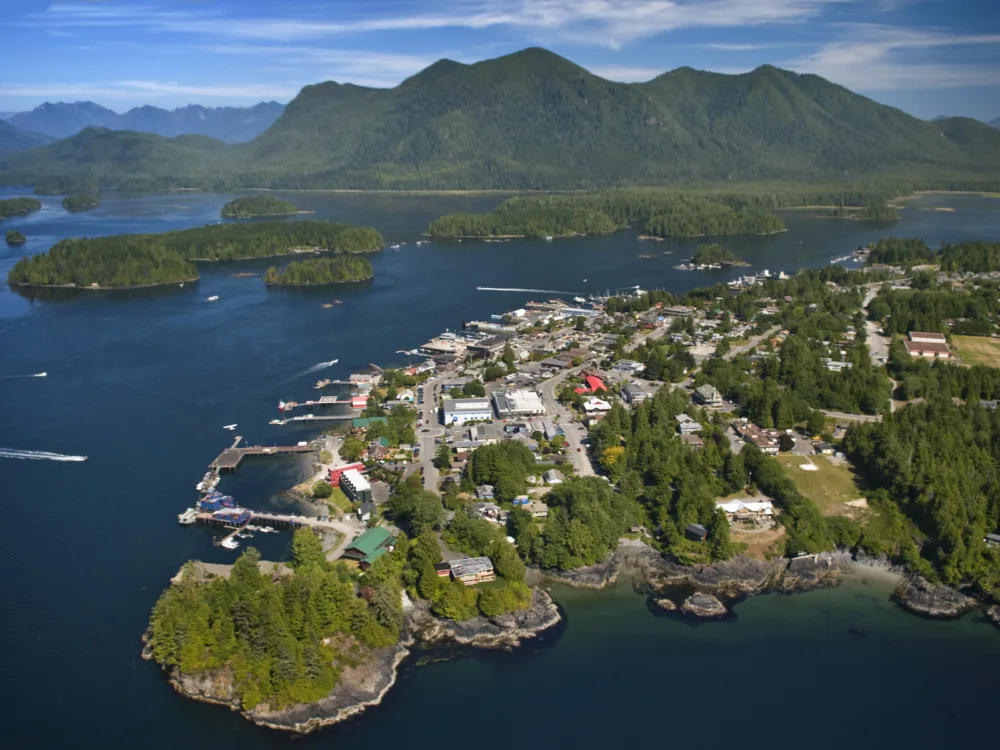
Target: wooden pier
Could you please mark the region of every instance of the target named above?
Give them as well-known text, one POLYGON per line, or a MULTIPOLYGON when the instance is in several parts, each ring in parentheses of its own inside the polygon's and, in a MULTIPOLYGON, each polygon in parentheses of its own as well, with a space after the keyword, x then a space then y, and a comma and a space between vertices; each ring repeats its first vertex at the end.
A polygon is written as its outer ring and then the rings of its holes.
POLYGON ((317 529, 342 533, 334 522, 322 521, 317 518, 310 518, 284 514, 253 511, 249 511, 251 515, 250 520, 243 526, 235 527, 216 517, 210 512, 198 512, 195 516, 196 520, 200 522, 225 526, 235 530, 229 536, 244 530, 248 526, 257 522, 265 522, 271 525, 288 526, 294 528, 305 526, 317 529))
POLYGON ((324 396, 316 400, 310 400, 302 402, 285 402, 284 411, 302 407, 319 406, 350 405, 352 401, 351 397, 341 398, 334 396, 324 396))
POLYGON ((223 470, 235 470, 244 457, 248 455, 274 455, 317 452, 319 448, 311 445, 301 446, 250 446, 239 448, 238 444, 242 441, 242 436, 237 436, 232 446, 224 451, 209 465, 209 469, 217 472, 223 470))

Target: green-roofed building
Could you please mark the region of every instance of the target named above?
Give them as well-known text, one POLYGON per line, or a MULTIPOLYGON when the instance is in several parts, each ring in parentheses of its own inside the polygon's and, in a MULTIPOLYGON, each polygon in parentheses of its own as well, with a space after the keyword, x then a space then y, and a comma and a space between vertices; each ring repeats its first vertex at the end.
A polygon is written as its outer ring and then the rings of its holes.
POLYGON ((367 428, 376 423, 385 423, 388 419, 383 416, 378 416, 376 417, 356 418, 352 420, 352 428, 367 428))
POLYGON ((345 559, 357 561, 362 570, 366 570, 372 563, 391 548, 394 539, 389 530, 382 527, 376 527, 367 531, 351 543, 342 554, 345 559))

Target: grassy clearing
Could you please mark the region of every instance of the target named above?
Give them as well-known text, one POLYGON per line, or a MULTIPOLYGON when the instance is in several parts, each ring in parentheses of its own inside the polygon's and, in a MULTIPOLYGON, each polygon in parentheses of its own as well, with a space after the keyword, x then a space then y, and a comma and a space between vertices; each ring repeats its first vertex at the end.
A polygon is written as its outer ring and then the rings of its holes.
POLYGON ((991 367, 1000 367, 1000 339, 994 339, 990 337, 972 336, 952 336, 952 342, 955 350, 965 364, 972 365, 985 365, 991 367))
POLYGON ((853 510, 844 503, 862 498, 862 494, 855 482, 853 473, 847 463, 834 464, 827 457, 818 455, 808 457, 786 454, 777 458, 785 467, 788 475, 802 494, 817 503, 823 515, 852 515, 853 510), (810 462, 818 468, 814 471, 806 471, 799 467, 810 462))
POLYGON ((345 513, 351 513, 352 505, 350 501, 339 487, 334 487, 330 498, 326 501, 345 513))

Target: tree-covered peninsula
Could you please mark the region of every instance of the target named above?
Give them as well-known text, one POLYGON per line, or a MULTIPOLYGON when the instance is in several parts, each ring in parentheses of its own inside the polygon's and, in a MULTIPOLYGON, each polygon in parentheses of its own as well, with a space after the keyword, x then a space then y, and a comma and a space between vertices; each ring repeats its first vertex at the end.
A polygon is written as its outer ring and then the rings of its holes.
POLYGON ((101 204, 97 196, 91 193, 75 193, 65 197, 62 202, 63 208, 71 212, 80 212, 94 209, 101 204))
POLYGON ((729 235, 760 235, 777 233, 785 230, 785 225, 775 214, 760 208, 734 208, 721 204, 704 204, 679 209, 652 217, 644 226, 644 234, 663 237, 695 237, 729 235))
POLYGON ((0 219, 26 215, 41 209, 41 203, 39 200, 31 198, 14 198, 12 199, 0 200, 0 219))
POLYGON ((747 266, 748 264, 735 256, 727 249, 718 244, 702 244, 697 247, 690 261, 695 264, 714 264, 730 266, 747 266))
POLYGON ((8 245, 20 245, 26 243, 26 237, 20 232, 16 230, 10 230, 6 232, 6 241, 8 245))
POLYGON ((8 272, 8 282, 16 286, 64 286, 108 289, 174 283, 196 279, 199 275, 193 261, 228 261, 279 256, 304 252, 322 252, 361 253, 378 251, 383 245, 381 235, 374 229, 317 221, 259 222, 243 224, 222 224, 150 235, 125 235, 88 239, 69 239, 60 241, 46 253, 22 259, 8 272))
POLYGON ((269 285, 298 286, 323 285, 366 281, 372 279, 374 275, 371 264, 366 258, 355 255, 338 255, 334 257, 312 259, 292 262, 280 271, 273 266, 268 269, 264 277, 265 283, 269 285))
POLYGON ((224 204, 221 211, 221 217, 233 219, 249 218, 263 216, 293 215, 297 213, 297 207, 290 202, 266 195, 250 196, 237 198, 224 204))

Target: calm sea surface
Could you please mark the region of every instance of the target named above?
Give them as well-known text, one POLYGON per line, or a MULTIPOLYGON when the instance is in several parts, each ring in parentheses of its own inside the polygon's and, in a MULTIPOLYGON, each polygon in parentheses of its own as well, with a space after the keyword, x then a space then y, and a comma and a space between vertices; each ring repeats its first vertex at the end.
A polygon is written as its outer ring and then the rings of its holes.
MULTIPOLYGON (((415 197, 315 193, 282 195, 321 218, 375 226, 389 243, 408 243, 372 258, 376 276, 371 284, 324 290, 267 290, 259 278, 234 278, 234 272, 263 272, 269 261, 203 267, 200 283, 142 292, 81 294, 34 299, 0 289, 0 448, 90 456, 88 463, 0 458, 0 565, 0 691, 6 746, 17 747, 267 748, 288 746, 294 739, 254 727, 228 711, 175 696, 155 667, 139 659, 139 639, 157 595, 185 559, 230 561, 235 554, 211 547, 207 529, 179 527, 175 515, 195 500, 194 486, 210 461, 233 437, 221 427, 235 422, 251 444, 307 439, 315 430, 268 426, 280 398, 306 398, 317 375, 303 372, 320 361, 340 359, 321 375, 340 378, 370 362, 401 363, 398 349, 415 347, 435 334, 536 299, 641 285, 679 291, 730 277, 730 272, 683 273, 671 269, 698 244, 642 242, 633 234, 560 241, 414 244, 429 221, 446 212, 490 210, 501 198, 415 197), (479 292, 476 285, 551 292, 479 292)), ((478 655, 409 668, 382 706, 351 722, 297 742, 311 746, 382 742, 481 747, 600 747, 683 742, 705 747, 932 747, 994 744, 993 712, 1000 696, 1000 631, 970 617, 955 623, 932 623, 904 614, 889 603, 887 583, 853 581, 837 589, 798 596, 766 596, 738 604, 736 622, 694 625, 652 613, 627 586, 600 593, 555 590, 568 618, 561 631, 513 655, 478 655)), ((920 236, 931 242, 1000 238, 1000 200, 969 196, 927 196, 905 208, 903 221, 890 229, 787 212, 788 233, 724 243, 759 269, 792 271, 822 265, 881 235, 920 236)), ((24 254, 42 252, 63 237, 163 231, 215 222, 226 195, 178 194, 136 197, 107 196, 93 213, 68 215, 52 197, 38 214, 1 223, 29 236, 23 248, 0 247, 0 277, 24 254)), ((221 485, 249 508, 283 507, 276 493, 304 476, 299 458, 250 460, 221 485)), ((288 555, 288 535, 254 540, 269 560, 288 555)))

